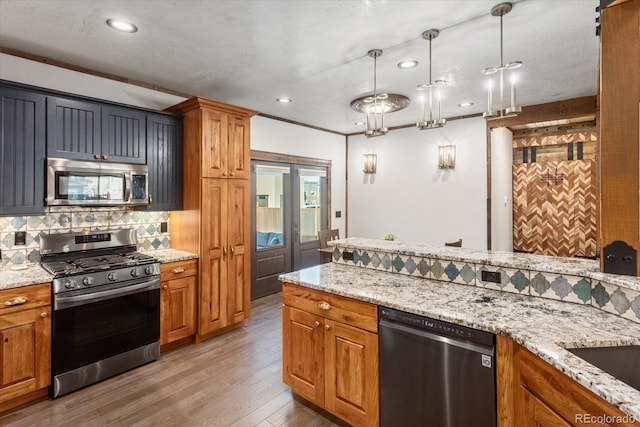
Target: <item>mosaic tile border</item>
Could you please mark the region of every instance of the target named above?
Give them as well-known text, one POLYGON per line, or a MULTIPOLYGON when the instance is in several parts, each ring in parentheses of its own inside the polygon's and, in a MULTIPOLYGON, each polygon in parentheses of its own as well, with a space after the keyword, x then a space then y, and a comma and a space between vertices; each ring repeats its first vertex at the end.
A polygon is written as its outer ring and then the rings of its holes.
POLYGON ((342 264, 453 283, 482 287, 490 289, 584 305, 591 305, 595 307, 640 324, 640 291, 581 276, 496 266, 486 264, 428 258, 412 255, 406 255, 376 250, 347 248, 336 246, 333 252, 333 261, 342 264), (500 273, 500 284, 483 278, 483 272, 500 273), (343 258, 345 253, 353 253, 353 260, 343 258))
POLYGON ((8 265, 30 263, 36 263, 40 261, 39 247, 41 236, 46 234, 130 228, 137 230, 139 250, 144 251, 162 250, 170 248, 170 213, 166 211, 153 212, 126 210, 119 208, 89 208, 59 207, 49 209, 44 215, 8 217, 0 217, 0 238, 1 262, 3 266, 8 265), (15 234, 18 230, 26 233, 26 245, 15 245, 15 234), (161 222, 167 222, 167 232, 161 232, 161 222))

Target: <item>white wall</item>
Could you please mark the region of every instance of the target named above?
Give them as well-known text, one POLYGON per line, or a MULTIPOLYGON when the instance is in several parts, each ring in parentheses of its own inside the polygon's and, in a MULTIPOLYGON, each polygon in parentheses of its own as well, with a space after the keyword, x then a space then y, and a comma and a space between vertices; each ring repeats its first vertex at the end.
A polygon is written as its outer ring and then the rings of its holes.
POLYGON ((386 136, 367 138, 361 135, 348 137, 348 189, 349 205, 348 228, 349 236, 358 237, 380 238, 387 233, 395 234, 397 240, 405 242, 417 242, 439 245, 462 238, 464 247, 483 249, 487 248, 486 129, 486 123, 482 117, 448 122, 443 128, 421 131, 413 127, 390 131, 386 136), (438 145, 456 145, 456 166, 454 170, 442 170, 438 168, 438 145), (377 153, 377 174, 365 175, 362 171, 364 153, 377 153))
POLYGON ((513 147, 512 132, 506 128, 496 128, 491 131, 491 196, 492 200, 491 213, 492 223, 491 232, 492 250, 513 251, 513 147))
POLYGON ((5 54, 0 54, 0 79, 81 95, 150 109, 161 110, 185 100, 184 98, 121 82, 78 72, 5 54))
POLYGON ((330 227, 340 229, 340 235, 345 236, 346 187, 345 174, 346 160, 345 137, 335 134, 259 116, 254 116, 251 120, 251 149, 255 150, 314 158, 327 160, 331 160, 331 204, 330 227), (335 218, 335 211, 342 211, 342 218, 335 218))

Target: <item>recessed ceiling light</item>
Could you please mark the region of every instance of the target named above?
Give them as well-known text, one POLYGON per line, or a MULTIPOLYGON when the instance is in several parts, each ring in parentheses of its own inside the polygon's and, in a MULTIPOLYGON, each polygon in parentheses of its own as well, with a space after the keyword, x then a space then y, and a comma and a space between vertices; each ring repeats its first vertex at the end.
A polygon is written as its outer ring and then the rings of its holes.
POLYGON ((469 107, 474 105, 474 103, 470 101, 464 101, 460 103, 457 105, 460 107, 469 107))
POLYGON ((290 103, 292 102, 292 99, 287 97, 280 97, 275 100, 279 103, 285 103, 283 104, 290 103))
POLYGON ((357 121, 359 122, 355 122, 354 125, 358 126, 362 126, 366 125, 366 123, 361 121, 357 121))
POLYGON ((418 61, 416 60, 404 60, 406 61, 402 61, 397 64, 397 67, 401 69, 409 69, 414 68, 418 65, 418 61))
POLYGON ((111 28, 118 31, 130 33, 134 33, 138 31, 138 28, 134 24, 124 21, 118 19, 110 18, 106 22, 111 28))

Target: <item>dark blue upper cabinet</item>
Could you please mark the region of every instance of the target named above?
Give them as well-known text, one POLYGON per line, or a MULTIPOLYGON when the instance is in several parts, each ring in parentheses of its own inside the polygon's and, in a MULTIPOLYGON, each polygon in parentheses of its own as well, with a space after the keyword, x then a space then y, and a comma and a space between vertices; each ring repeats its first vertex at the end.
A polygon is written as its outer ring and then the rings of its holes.
POLYGON ((57 157, 73 159, 142 164, 146 164, 145 112, 130 108, 106 105, 100 103, 50 96, 47 99, 47 153, 49 157, 57 157))
POLYGON ((0 118, 1 122, 0 159, 1 174, 0 189, 0 215, 6 216, 42 214, 44 210, 44 177, 45 155, 45 95, 21 89, 0 86, 0 118))
POLYGON ((158 114, 147 114, 147 161, 149 172, 149 194, 152 200, 149 210, 161 211, 182 209, 182 118, 158 114))
POLYGON ((131 163, 146 164, 145 113, 140 111, 121 107, 102 106, 102 145, 101 154, 104 160, 108 160, 123 163, 131 163))
POLYGON ((70 99, 48 96, 47 101, 47 156, 85 160, 102 160, 101 137, 101 109, 99 104, 70 99))

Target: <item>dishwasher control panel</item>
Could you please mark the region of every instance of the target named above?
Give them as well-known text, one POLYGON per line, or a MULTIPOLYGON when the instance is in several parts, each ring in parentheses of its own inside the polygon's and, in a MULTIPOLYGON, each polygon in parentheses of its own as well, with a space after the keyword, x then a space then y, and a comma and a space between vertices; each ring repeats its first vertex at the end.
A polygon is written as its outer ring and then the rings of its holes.
POLYGON ((380 319, 386 319, 438 334, 464 340, 472 341, 480 344, 489 345, 493 345, 494 341, 494 334, 464 326, 430 318, 411 313, 385 307, 379 307, 379 315, 380 319))

